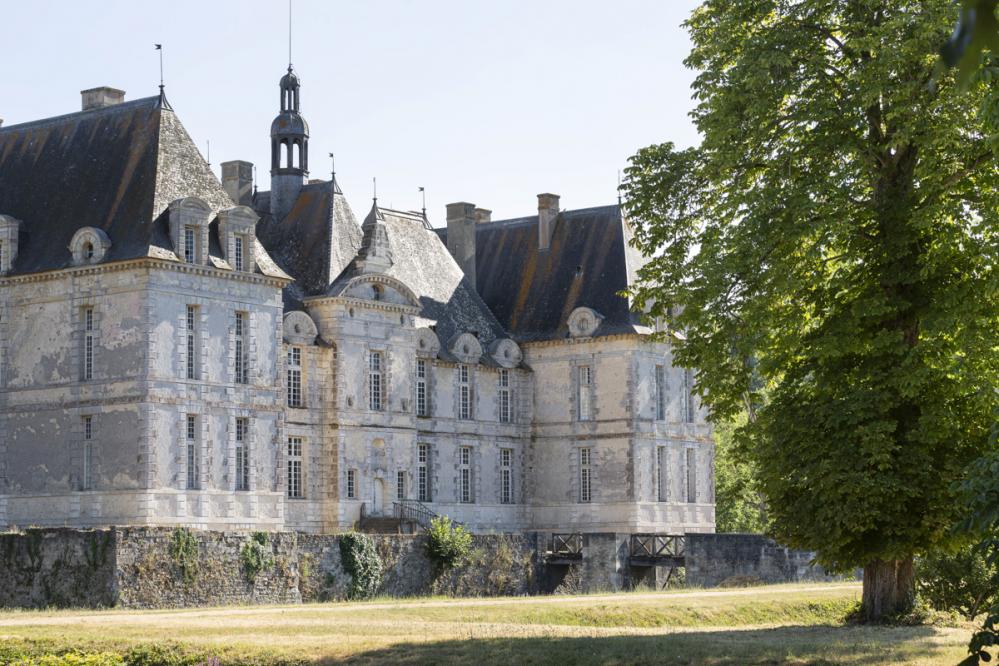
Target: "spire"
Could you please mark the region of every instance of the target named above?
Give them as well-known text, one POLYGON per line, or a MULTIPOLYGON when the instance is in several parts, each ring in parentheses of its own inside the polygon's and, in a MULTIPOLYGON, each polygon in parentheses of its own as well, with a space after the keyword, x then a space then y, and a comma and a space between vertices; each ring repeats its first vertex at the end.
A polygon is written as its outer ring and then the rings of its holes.
POLYGON ((369 213, 362 224, 363 237, 361 247, 358 252, 358 268, 363 273, 384 272, 390 268, 393 264, 392 252, 383 216, 375 200, 369 213))

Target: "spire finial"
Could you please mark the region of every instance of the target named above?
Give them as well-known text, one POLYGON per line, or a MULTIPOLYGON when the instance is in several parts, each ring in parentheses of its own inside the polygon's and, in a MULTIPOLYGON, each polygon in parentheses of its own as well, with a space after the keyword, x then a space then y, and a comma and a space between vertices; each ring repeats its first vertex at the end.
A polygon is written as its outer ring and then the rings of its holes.
POLYGON ((373 200, 374 204, 377 204, 377 179, 378 178, 374 177, 372 178, 373 182, 373 200))
POLYGON ((288 57, 289 62, 288 71, 292 72, 292 0, 288 0, 288 43, 288 57))
POLYGON ((331 180, 334 186, 336 182, 335 161, 334 153, 330 151, 329 155, 331 162, 331 180))
POLYGON ((426 211, 426 198, 425 187, 421 186, 417 189, 422 195, 422 216, 425 222, 427 218, 426 211))

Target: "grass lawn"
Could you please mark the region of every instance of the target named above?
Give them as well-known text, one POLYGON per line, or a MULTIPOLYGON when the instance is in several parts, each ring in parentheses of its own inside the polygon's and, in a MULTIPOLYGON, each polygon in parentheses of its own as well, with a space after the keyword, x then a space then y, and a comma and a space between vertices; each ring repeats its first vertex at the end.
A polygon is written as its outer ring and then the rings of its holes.
POLYGON ((860 597, 859 584, 776 586, 731 590, 694 590, 685 592, 490 599, 377 600, 373 602, 160 611, 0 611, 0 664, 20 657, 73 648, 88 652, 108 651, 121 654, 140 645, 202 660, 208 655, 219 655, 221 664, 375 663, 574 664, 780 664, 832 663, 855 664, 954 664, 964 657, 970 628, 912 627, 875 628, 842 625, 841 619, 860 597))

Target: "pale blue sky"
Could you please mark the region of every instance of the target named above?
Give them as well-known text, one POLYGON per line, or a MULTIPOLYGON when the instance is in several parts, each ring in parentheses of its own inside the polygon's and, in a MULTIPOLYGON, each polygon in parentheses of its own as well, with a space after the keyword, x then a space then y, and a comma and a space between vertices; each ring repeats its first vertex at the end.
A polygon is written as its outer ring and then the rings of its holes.
MULTIPOLYGON (((310 125, 310 177, 329 178, 328 151, 336 152, 338 179, 358 215, 370 206, 372 176, 378 176, 379 202, 399 208, 419 209, 418 185, 427 187, 430 221, 441 227, 445 203, 463 200, 494 211, 494 219, 532 214, 538 192, 562 194, 562 207, 572 209, 615 202, 616 173, 640 146, 671 140, 684 147, 698 141, 689 119, 691 72, 681 65, 690 45, 680 25, 697 3, 689 0, 505 0, 500 2, 372 0, 361 2, 294 0, 293 63, 302 80, 302 111, 310 125)), ((210 139, 213 168, 229 158, 255 162, 262 190, 269 187, 269 126, 279 107, 278 81, 287 67, 287 4, 284 0, 56 1, 0 0, 4 57, 0 59, 0 114, 6 125, 79 110, 79 90, 106 84, 126 90, 128 100, 157 93, 158 65, 153 43, 164 43, 167 96, 202 152, 210 139)))

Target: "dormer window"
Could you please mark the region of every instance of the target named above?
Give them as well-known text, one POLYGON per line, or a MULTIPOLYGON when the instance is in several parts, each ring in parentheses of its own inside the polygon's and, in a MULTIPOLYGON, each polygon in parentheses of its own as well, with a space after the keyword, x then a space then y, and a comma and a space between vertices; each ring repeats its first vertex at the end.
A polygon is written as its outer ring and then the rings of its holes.
POLYGON ((20 221, 10 216, 0 214, 0 274, 7 274, 11 269, 16 259, 18 248, 18 236, 21 223, 20 221))
POLYGON ((69 248, 72 254, 72 264, 78 266, 98 263, 104 259, 107 251, 111 246, 111 241, 103 230, 93 227, 85 227, 78 230, 74 235, 70 243, 69 248))
POLYGON ((171 241, 177 258, 181 261, 194 264, 207 264, 207 254, 209 225, 212 209, 206 202, 196 197, 188 197, 173 201, 169 207, 169 224, 171 241))
POLYGON ((244 271, 244 256, 245 238, 240 235, 234 236, 234 257, 233 266, 235 271, 244 271))
POLYGON ((255 226, 259 216, 251 209, 245 206, 237 206, 233 208, 224 210, 219 213, 219 239, 224 250, 225 258, 233 270, 239 272, 253 272, 255 268, 252 253, 252 249, 255 238, 255 226))
POLYGON ((197 228, 188 226, 184 228, 184 260, 188 263, 195 263, 197 260, 197 228))

